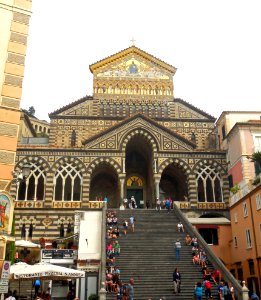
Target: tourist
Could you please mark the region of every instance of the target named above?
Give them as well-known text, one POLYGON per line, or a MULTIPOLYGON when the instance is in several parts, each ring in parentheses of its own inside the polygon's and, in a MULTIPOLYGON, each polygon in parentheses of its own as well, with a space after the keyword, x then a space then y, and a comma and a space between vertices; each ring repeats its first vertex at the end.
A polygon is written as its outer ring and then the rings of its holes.
POLYGON ((39 290, 41 285, 41 281, 38 279, 37 278, 34 282, 33 287, 34 285, 35 292, 35 296, 38 295, 39 290))
POLYGON ((250 298, 248 299, 253 300, 259 300, 259 299, 258 295, 254 292, 250 292, 250 298))
POLYGON ((207 268, 209 267, 203 267, 205 268, 204 271, 203 276, 204 280, 209 280, 210 282, 211 278, 211 273, 209 269, 207 268))
POLYGON ((191 245, 191 238, 189 234, 188 233, 185 237, 185 242, 184 240, 185 244, 186 245, 191 245))
POLYGON ((128 300, 134 300, 134 280, 132 277, 129 281, 128 288, 128 296, 129 294, 128 300))
POLYGON ((200 257, 198 253, 197 253, 193 256, 192 260, 193 264, 200 264, 200 257))
POLYGON ((196 237, 193 237, 191 241, 191 245, 195 247, 198 247, 198 242, 196 237))
POLYGON ((161 201, 158 197, 156 200, 156 209, 159 213, 161 209, 161 201))
POLYGON ((123 225, 123 230, 125 236, 127 233, 128 228, 128 224, 127 220, 124 220, 123 225))
POLYGON ((124 198, 123 201, 124 208, 126 209, 128 205, 128 199, 126 198, 124 198))
POLYGON ((219 300, 224 300, 224 282, 222 281, 221 280, 218 286, 218 290, 219 300))
POLYGON ((180 293, 181 277, 181 275, 178 269, 179 268, 175 268, 174 272, 173 273, 173 286, 174 290, 173 293, 180 293))
POLYGON ((130 223, 132 231, 133 233, 134 231, 134 227, 135 219, 133 215, 131 215, 130 218, 130 223))
POLYGON ((134 209, 137 207, 135 198, 134 197, 133 195, 131 198, 131 207, 129 208, 134 209))
POLYGON ((115 216, 114 215, 112 219, 112 223, 114 226, 118 226, 117 225, 118 220, 116 215, 115 216))
POLYGON ((168 199, 166 199, 165 206, 167 210, 168 214, 170 212, 171 204, 170 200, 168 199))
POLYGON ((181 244, 179 240, 178 238, 175 244, 175 250, 176 260, 179 261, 180 260, 180 256, 181 244))
POLYGON ((202 298, 202 292, 203 294, 201 282, 197 282, 195 286, 195 300, 201 300, 202 298))
POLYGON ((213 271, 212 274, 212 280, 213 280, 215 284, 219 284, 219 283, 221 280, 221 274, 220 270, 217 269, 213 271))
POLYGON ((177 231, 180 232, 184 232, 184 228, 182 223, 180 221, 177 225, 177 231))
POLYGON ((12 292, 10 291, 8 291, 7 296, 5 299, 6 300, 14 300, 16 299, 12 296, 12 292))
POLYGON ((115 256, 119 256, 120 254, 120 245, 118 241, 116 240, 113 245, 113 251, 115 256))
POLYGON ((227 282, 225 282, 224 285, 223 289, 224 299, 227 300, 232 300, 232 295, 229 287, 227 282))
POLYGON ((203 283, 205 287, 205 292, 206 300, 208 300, 212 299, 211 288, 212 286, 210 281, 209 280, 205 280, 203 283))
POLYGON ((233 300, 235 300, 234 287, 233 287, 231 282, 229 282, 228 285, 229 288, 231 293, 232 299, 233 300))

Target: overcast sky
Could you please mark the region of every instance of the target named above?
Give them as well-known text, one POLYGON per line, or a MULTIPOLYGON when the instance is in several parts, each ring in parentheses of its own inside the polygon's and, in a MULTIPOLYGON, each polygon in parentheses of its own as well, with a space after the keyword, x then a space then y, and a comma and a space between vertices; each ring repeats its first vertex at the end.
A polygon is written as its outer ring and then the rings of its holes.
POLYGON ((174 78, 174 96, 180 98, 216 117, 226 110, 261 110, 261 15, 261 0, 221 0, 217 1, 205 0, 97 0, 93 1, 85 0, 46 0, 42 1, 34 0, 30 24, 21 107, 26 109, 30 106, 35 106, 37 118, 48 120, 48 114, 86 95, 92 95, 92 75, 89 70, 89 65, 132 45, 130 41, 134 36, 136 46, 177 68, 174 78))

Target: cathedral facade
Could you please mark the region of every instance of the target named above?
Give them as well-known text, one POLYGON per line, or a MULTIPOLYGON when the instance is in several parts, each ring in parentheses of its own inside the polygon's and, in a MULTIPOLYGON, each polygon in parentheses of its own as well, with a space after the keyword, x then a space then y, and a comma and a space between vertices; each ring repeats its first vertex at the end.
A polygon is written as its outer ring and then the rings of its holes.
POLYGON ((60 225, 67 227, 74 223, 75 211, 100 208, 102 204, 99 199, 108 197, 108 207, 119 208, 124 198, 135 197, 138 208, 155 207, 157 197, 163 199, 170 197, 180 208, 199 216, 206 212, 223 214, 227 211, 229 195, 227 173, 226 152, 219 150, 213 133, 215 118, 185 101, 174 97, 174 87, 173 78, 176 68, 136 47, 132 46, 89 66, 93 76, 93 95, 84 97, 49 114, 51 122, 49 140, 49 144, 20 144, 17 149, 16 166, 17 173, 26 165, 30 165, 30 174, 24 181, 18 181, 12 185, 11 192, 15 200, 16 235, 20 235, 21 228, 24 224, 28 227, 32 224, 34 229, 33 240, 46 236, 53 238, 59 236, 60 225))

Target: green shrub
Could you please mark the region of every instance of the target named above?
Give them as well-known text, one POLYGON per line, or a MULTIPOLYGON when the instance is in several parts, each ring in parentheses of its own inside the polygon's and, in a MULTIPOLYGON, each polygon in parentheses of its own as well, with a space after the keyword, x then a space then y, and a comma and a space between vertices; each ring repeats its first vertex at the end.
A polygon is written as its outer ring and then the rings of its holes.
POLYGON ((254 185, 258 185, 260 182, 260 176, 259 176, 255 178, 252 183, 254 185))
POLYGON ((234 194, 235 194, 240 190, 240 186, 237 184, 231 188, 230 191, 234 194))
POLYGON ((98 296, 94 294, 93 294, 89 296, 88 299, 89 300, 98 300, 98 296))

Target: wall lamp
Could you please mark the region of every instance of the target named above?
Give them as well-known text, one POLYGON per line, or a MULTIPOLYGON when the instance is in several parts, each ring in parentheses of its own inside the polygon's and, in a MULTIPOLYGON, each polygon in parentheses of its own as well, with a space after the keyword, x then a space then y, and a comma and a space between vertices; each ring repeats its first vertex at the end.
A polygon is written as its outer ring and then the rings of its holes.
POLYGON ((15 183, 21 182, 26 179, 29 175, 31 171, 31 165, 27 164, 26 164, 22 167, 21 171, 12 171, 13 178, 14 176, 15 178, 11 181, 15 183))

